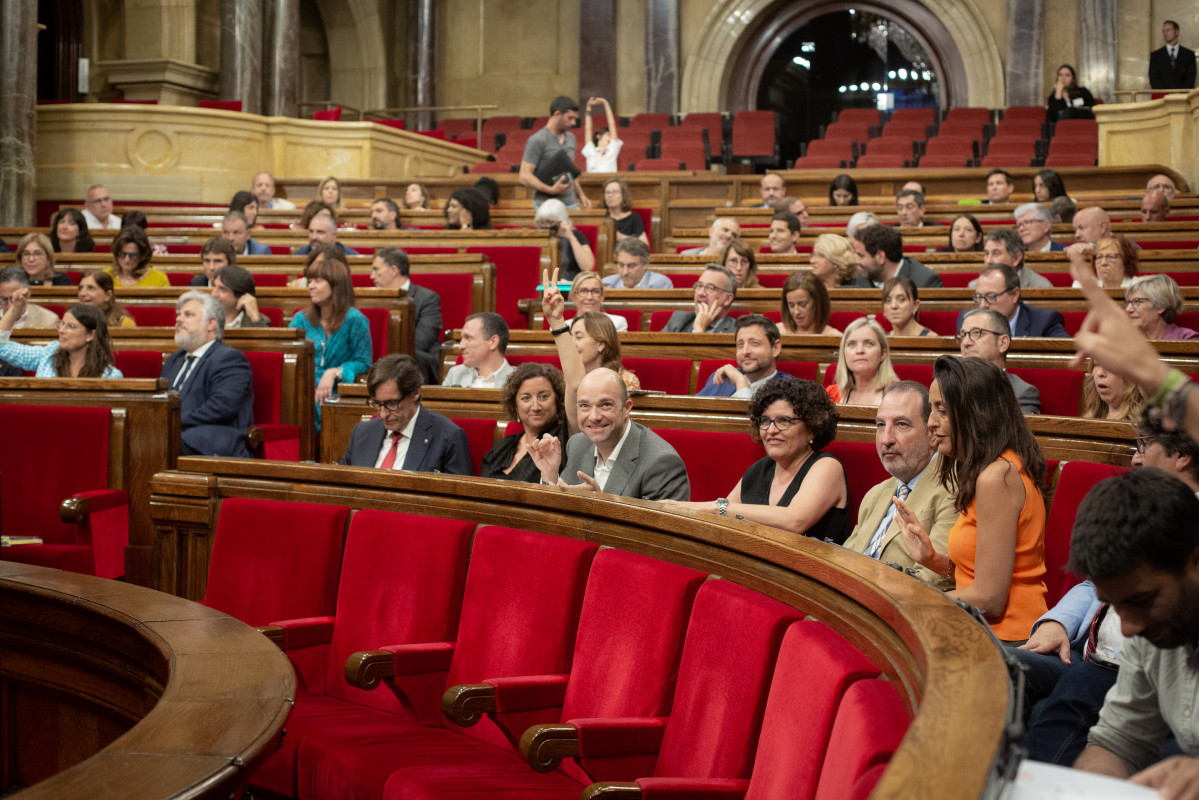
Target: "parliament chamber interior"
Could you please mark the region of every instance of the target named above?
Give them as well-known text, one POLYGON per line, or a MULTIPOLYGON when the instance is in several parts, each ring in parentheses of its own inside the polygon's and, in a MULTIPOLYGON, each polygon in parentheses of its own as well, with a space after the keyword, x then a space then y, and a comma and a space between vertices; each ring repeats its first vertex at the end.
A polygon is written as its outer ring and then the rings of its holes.
MULTIPOLYGON (((901 478, 885 456, 883 411, 890 399, 923 397, 921 481, 942 481, 928 408, 957 362, 979 361, 1037 396, 1016 425, 1043 462, 1020 496, 1044 499, 1030 548, 1038 608, 1052 609, 1085 580, 1068 569, 1076 512, 1097 483, 1127 474, 1145 453, 1141 407, 1161 400, 1076 354, 1095 299, 1077 281, 1080 269, 1134 316, 1148 303, 1177 336, 1141 327, 1165 366, 1199 381, 1199 92, 1160 84, 1155 60, 1165 20, 1188 42, 1199 28, 1195 4, 954 0, 908 0, 855 7, 824 0, 603 0, 574 3, 283 0, 8 0, 0 99, 0 410, 8 464, 0 475, 0 796, 19 798, 536 798, 1039 798, 1019 776, 1027 764, 1026 673, 1009 651, 1028 637, 950 590, 965 569, 949 546, 947 577, 910 552, 895 510, 874 513, 878 486, 901 478), (804 453, 791 495, 769 482, 786 446, 804 453), (879 375, 859 371, 855 335, 881 347, 879 375), (839 464, 830 497, 795 486, 839 464), (748 510, 751 474, 769 468, 759 513, 748 510), (810 529, 836 511, 839 537, 810 529), (680 470, 684 492, 653 489, 680 470)), ((941 484, 944 531, 961 523, 951 487, 941 484)))

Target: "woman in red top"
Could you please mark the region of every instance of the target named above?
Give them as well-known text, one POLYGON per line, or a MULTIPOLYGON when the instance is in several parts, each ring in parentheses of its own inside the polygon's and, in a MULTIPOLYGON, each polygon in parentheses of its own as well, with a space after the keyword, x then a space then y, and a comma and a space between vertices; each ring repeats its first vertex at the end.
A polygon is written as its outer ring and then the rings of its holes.
POLYGON ((1044 485, 1046 469, 1041 449, 1025 422, 1005 372, 983 359, 942 356, 936 361, 930 393, 931 411, 927 429, 942 457, 939 478, 954 494, 959 518, 949 533, 949 556, 936 553, 915 515, 898 497, 895 502, 904 525, 904 541, 914 560, 941 575, 953 577, 957 586, 950 594, 980 609, 998 638, 1008 644, 1022 644, 1036 620, 1047 611, 1044 557, 1045 504, 1040 487, 1044 485))

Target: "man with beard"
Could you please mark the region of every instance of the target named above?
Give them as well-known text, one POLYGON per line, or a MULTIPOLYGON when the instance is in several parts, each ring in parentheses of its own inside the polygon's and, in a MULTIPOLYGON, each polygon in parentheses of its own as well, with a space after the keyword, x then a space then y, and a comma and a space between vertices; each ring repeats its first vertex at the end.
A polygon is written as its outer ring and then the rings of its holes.
POLYGON ((927 422, 931 409, 927 387, 913 381, 899 381, 885 387, 876 415, 876 449, 884 467, 893 477, 871 488, 864 497, 859 510, 857 525, 845 543, 845 547, 886 563, 896 563, 906 568, 915 568, 918 576, 941 589, 953 589, 953 579, 937 575, 927 568, 916 564, 906 549, 892 498, 899 496, 916 513, 937 552, 948 553, 948 532, 958 518, 953 496, 938 479, 937 453, 930 441, 927 422))
POLYGON ((777 359, 781 351, 781 339, 777 325, 762 314, 746 314, 736 319, 736 365, 726 364, 716 370, 697 394, 701 396, 720 397, 751 398, 760 386, 770 380, 795 377, 776 369, 777 359))
POLYGON ((253 395, 251 367, 244 353, 223 343, 224 312, 218 301, 210 295, 190 290, 181 296, 176 303, 175 343, 181 348, 166 359, 161 374, 181 399, 182 455, 203 455, 251 457, 246 441, 246 434, 253 421, 253 395))
POLYGON ((371 206, 370 219, 370 229, 393 231, 398 230, 400 226, 400 213, 398 205, 392 200, 387 198, 383 198, 374 201, 371 206))

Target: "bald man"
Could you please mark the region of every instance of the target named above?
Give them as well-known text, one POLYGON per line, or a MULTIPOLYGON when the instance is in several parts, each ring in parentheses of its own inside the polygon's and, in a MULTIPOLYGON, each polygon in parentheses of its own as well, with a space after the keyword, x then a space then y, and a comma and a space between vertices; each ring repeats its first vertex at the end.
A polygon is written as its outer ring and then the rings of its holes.
POLYGON ((1087 243, 1093 245, 1102 238, 1110 235, 1110 219, 1108 215, 1101 207, 1089 207, 1076 212, 1073 222, 1076 243, 1087 243))
POLYGON ((530 446, 530 453, 541 472, 543 484, 563 486, 574 491, 596 491, 648 500, 689 500, 690 494, 689 481, 684 463, 672 446, 656 434, 629 418, 633 403, 619 374, 609 369, 599 368, 587 374, 579 383, 575 409, 568 409, 566 413, 577 413, 579 431, 566 444, 566 471, 558 475, 562 461, 561 444, 557 437, 547 434, 530 446))
POLYGON ((1163 222, 1167 220, 1170 208, 1168 198, 1163 191, 1149 191, 1142 200, 1141 209, 1141 222, 1163 222))

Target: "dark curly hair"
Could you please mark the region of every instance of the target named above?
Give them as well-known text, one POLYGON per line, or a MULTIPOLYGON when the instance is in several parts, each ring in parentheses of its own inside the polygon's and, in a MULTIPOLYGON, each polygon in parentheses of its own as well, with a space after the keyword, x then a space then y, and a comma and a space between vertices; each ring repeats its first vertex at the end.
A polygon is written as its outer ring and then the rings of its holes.
POLYGON ((530 361, 522 363, 508 377, 503 388, 501 397, 503 406, 510 420, 518 421, 516 398, 522 384, 527 380, 541 378, 548 380, 555 393, 555 406, 558 422, 565 421, 565 387, 563 375, 558 368, 548 364, 530 361))
POLYGON ((758 420, 769 406, 779 400, 786 401, 793 407, 794 415, 804 423, 813 437, 811 446, 814 451, 821 450, 835 438, 839 416, 835 406, 823 388, 812 381, 780 378, 768 381, 756 392, 749 404, 748 409, 752 437, 757 441, 760 437, 758 420))

